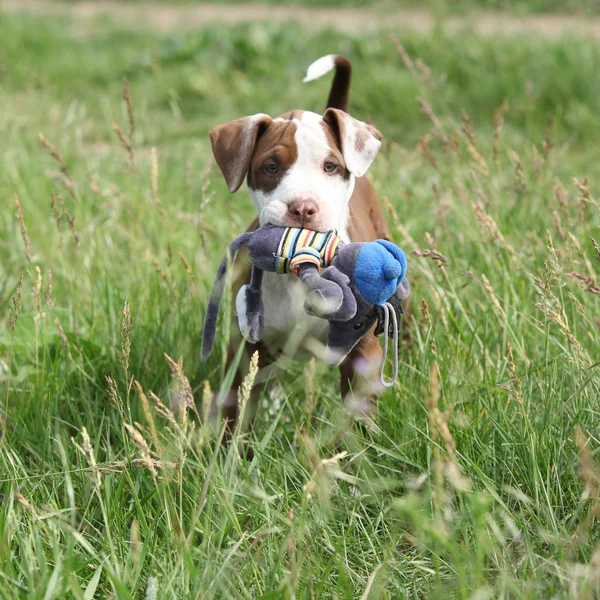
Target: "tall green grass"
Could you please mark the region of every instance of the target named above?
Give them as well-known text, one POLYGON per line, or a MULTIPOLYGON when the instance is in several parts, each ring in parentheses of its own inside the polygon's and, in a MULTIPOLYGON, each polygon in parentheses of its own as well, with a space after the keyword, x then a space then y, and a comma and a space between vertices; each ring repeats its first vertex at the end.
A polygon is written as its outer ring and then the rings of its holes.
POLYGON ((396 46, 386 34, 351 38, 332 33, 307 33, 271 24, 202 31, 184 37, 125 32, 106 22, 91 38, 78 35, 78 24, 11 16, 3 19, 0 54, 8 57, 0 76, 0 226, 0 310, 4 326, 0 334, 0 596, 8 598, 593 598, 598 592, 598 448, 598 252, 590 238, 599 239, 597 139, 598 83, 593 73, 600 51, 588 40, 501 39, 405 35, 396 46), (237 443, 223 446, 220 429, 202 420, 211 392, 223 383, 222 349, 206 365, 199 362, 200 331, 209 285, 227 241, 243 229, 253 214, 246 194, 229 195, 213 164, 205 132, 211 126, 249 113, 322 108, 329 82, 300 86, 304 68, 315 58, 331 51, 344 52, 353 62, 352 113, 375 123, 388 139, 372 171, 375 188, 385 201, 395 238, 410 254, 411 297, 397 385, 381 397, 374 432, 353 427, 341 408, 336 373, 314 363, 293 365, 264 389, 255 430, 236 434, 255 451, 251 462, 240 457, 237 443), (191 395, 197 408, 178 415, 167 407, 191 395), (122 98, 123 76, 128 77, 133 121, 122 98))

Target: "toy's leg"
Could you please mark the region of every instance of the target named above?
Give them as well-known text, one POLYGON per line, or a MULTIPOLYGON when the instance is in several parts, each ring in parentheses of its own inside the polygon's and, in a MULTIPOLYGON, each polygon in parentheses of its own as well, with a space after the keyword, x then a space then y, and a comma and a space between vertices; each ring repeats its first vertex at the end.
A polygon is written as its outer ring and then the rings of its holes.
POLYGON ((340 365, 342 397, 346 408, 352 414, 371 424, 376 411, 375 401, 382 389, 379 379, 379 371, 383 354, 378 338, 374 336, 372 330, 363 336, 360 341, 340 365))
POLYGON ((300 266, 298 275, 301 280, 309 290, 305 303, 305 309, 311 314, 318 316, 328 315, 337 311, 342 306, 343 298, 342 290, 338 284, 332 281, 322 278, 314 264, 308 263, 300 266))
POLYGON ((263 276, 263 271, 257 267, 253 265, 251 273, 251 279, 250 283, 241 287, 236 298, 236 309, 239 327, 243 337, 248 341, 252 343, 258 342, 262 337, 264 329, 264 306, 261 293, 261 288, 263 276))

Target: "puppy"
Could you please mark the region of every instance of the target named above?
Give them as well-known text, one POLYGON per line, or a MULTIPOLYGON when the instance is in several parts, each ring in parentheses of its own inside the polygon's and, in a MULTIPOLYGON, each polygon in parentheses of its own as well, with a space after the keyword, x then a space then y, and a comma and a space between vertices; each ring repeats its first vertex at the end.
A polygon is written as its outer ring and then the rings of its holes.
MULTIPOLYGON (((317 231, 335 230, 345 242, 362 242, 391 238, 382 210, 371 184, 365 176, 381 145, 382 136, 376 128, 347 114, 351 69, 350 61, 340 55, 327 55, 310 65, 304 82, 314 80, 333 70, 335 74, 324 115, 297 109, 275 118, 261 113, 218 126, 209 132, 215 158, 231 193, 237 192, 246 178, 250 197, 257 211, 257 217, 247 229, 251 231, 266 223, 288 227, 302 227, 317 231)), ((305 360, 314 355, 321 356, 327 334, 327 321, 307 315, 303 308, 306 292, 296 276, 265 273, 263 282, 264 334, 259 344, 246 344, 248 357, 258 350, 260 367, 263 374, 270 372, 269 366, 281 357, 305 360)), ((382 349, 372 328, 340 363, 342 397, 350 409, 364 414, 372 408, 371 398, 378 392, 377 371, 382 359, 382 349)), ((232 389, 224 396, 214 400, 224 418, 233 423, 238 415, 237 395, 245 370, 243 363, 237 370, 232 389)), ((238 271, 234 286, 234 293, 249 279, 250 270, 247 266, 238 271)), ((229 365, 241 340, 234 337, 228 352, 229 365)), ((253 396, 256 402, 260 386, 255 386, 253 396)))

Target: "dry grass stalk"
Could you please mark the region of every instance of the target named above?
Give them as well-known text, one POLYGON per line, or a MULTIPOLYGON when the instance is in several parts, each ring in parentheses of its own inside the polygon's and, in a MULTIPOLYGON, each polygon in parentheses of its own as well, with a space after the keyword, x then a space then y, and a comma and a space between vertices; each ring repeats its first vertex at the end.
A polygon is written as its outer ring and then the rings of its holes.
MULTIPOLYGON (((508 341, 507 348, 507 354, 508 352, 507 360, 509 372, 512 383, 512 387, 509 391, 519 406, 523 407, 521 383, 517 373, 517 369, 513 353, 512 345, 508 341)), ((508 410, 508 402, 504 409, 508 410)))
POLYGON ((574 304, 580 316, 585 319, 589 316, 586 309, 585 308, 582 304, 575 296, 572 292, 568 292, 568 297, 570 301, 574 304))
POLYGON ((482 229, 492 241, 494 241, 508 250, 514 258, 516 255, 514 248, 507 241, 501 232, 495 220, 490 214, 486 212, 484 205, 480 202, 471 202, 476 218, 482 229))
POLYGON ((485 160, 478 151, 474 145, 467 141, 466 144, 468 150, 475 164, 481 173, 488 177, 489 171, 487 164, 485 160))
POLYGON ((236 427, 239 434, 239 430, 243 425, 246 407, 251 395, 252 390, 259 367, 259 355, 258 351, 255 351, 251 358, 248 372, 243 381, 238 391, 238 415, 236 427))
POLYGON ((535 145, 534 145, 532 149, 532 166, 534 174, 539 177, 545 165, 545 158, 540 153, 535 145))
POLYGON ((21 504, 34 518, 39 519, 38 514, 34 506, 20 493, 16 493, 15 498, 19 504, 21 504))
POLYGON ((418 143, 419 146, 423 152, 424 156, 433 168, 438 172, 438 166, 434 156, 429 146, 428 140, 425 138, 421 138, 418 143))
POLYGON ((32 289, 32 295, 34 307, 35 312, 40 310, 40 299, 42 287, 42 275, 40 267, 37 264, 35 267, 37 274, 36 282, 32 289))
POLYGON ((590 239, 594 248, 595 252, 595 255, 596 259, 600 260, 600 246, 596 240, 592 237, 590 237, 590 239))
POLYGON ((141 462, 145 468, 146 468, 152 473, 153 477, 157 476, 156 466, 155 461, 152 461, 150 449, 146 441, 138 429, 125 422, 123 424, 137 448, 141 458, 141 462))
POLYGON ((104 195, 101 189, 94 179, 93 178, 91 174, 88 174, 88 184, 91 191, 96 195, 101 198, 105 196, 104 195))
POLYGON ((574 278, 582 282, 585 290, 591 293, 596 295, 600 295, 600 286, 590 277, 580 274, 576 272, 569 272, 565 276, 574 278))
POLYGON ((131 348, 131 334, 132 330, 130 304, 126 301, 122 312, 121 327, 121 351, 119 354, 119 361, 125 373, 128 373, 131 348))
POLYGON ((167 266, 170 267, 172 266, 172 260, 173 256, 172 251, 172 246, 171 241, 168 241, 167 246, 167 266))
POLYGON ((410 56, 400 41, 395 34, 390 34, 389 38, 392 42, 405 67, 406 67, 408 71, 414 74, 416 73, 415 67, 413 62, 410 56))
POLYGON ((133 144, 133 137, 135 130, 135 120, 133 106, 130 94, 128 79, 124 76, 124 82, 123 99, 126 105, 129 124, 129 133, 125 134, 121 128, 115 123, 113 123, 113 129, 117 134, 123 146, 127 152, 129 157, 130 165, 134 166, 135 158, 133 144))
POLYGON ((425 321, 430 324, 431 322, 431 317, 428 304, 425 299, 426 298, 421 297, 421 311, 424 321, 425 321))
POLYGON ((175 362, 172 358, 165 353, 164 356, 170 368, 173 381, 171 389, 171 407, 173 411, 181 416, 189 408, 194 411, 195 407, 192 390, 189 382, 183 371, 183 357, 180 357, 179 361, 175 362))
POLYGON ((186 271, 192 280, 196 281, 196 278, 186 258, 181 252, 177 252, 178 255, 186 271))
POLYGON ((543 156, 546 161, 550 152, 553 146, 551 139, 552 130, 554 122, 554 118, 551 114, 548 118, 548 123, 545 132, 545 137, 543 143, 542 141, 543 156))
POLYGON ((580 218, 583 222, 587 222, 587 208, 590 204, 600 211, 600 207, 597 202, 592 196, 589 187, 588 177, 583 177, 585 178, 581 181, 576 178, 573 178, 573 182, 578 189, 580 194, 578 206, 580 214, 580 218))
MULTIPOLYGON (((415 249, 418 245, 407 229, 401 223, 396 210, 390 202, 388 197, 384 195, 382 198, 383 203, 390 216, 395 227, 403 240, 403 247, 407 248, 412 246, 415 249)), ((406 191, 406 195, 407 199, 410 199, 410 195, 408 191, 406 191)))
POLYGON ((564 219, 568 221, 569 213, 569 193, 562 183, 559 179, 554 179, 554 190, 555 196, 559 204, 560 210, 564 219))
POLYGON ((146 469, 153 468, 156 470, 161 470, 165 468, 172 469, 177 468, 177 464, 170 461, 159 460, 151 458, 147 459, 141 458, 137 458, 129 461, 112 461, 98 464, 98 469, 103 473, 120 473, 131 467, 133 468, 146 469))
POLYGON ((521 159, 517 152, 513 151, 512 150, 511 154, 515 163, 515 179, 514 186, 518 193, 524 192, 528 188, 528 184, 527 180, 525 176, 523 164, 521 159))
POLYGON ((63 328, 58 317, 54 321, 59 333, 61 344, 66 351, 68 356, 69 360, 73 361, 73 357, 70 350, 70 345, 67 338, 63 328))
POLYGON ((15 329, 16 325, 21 312, 21 303, 23 284, 23 272, 20 273, 19 283, 15 294, 11 300, 13 306, 11 309, 9 306, 9 315, 8 324, 11 331, 11 336, 14 341, 14 337, 15 329))
POLYGON ((31 241, 28 235, 27 229, 24 220, 19 199, 16 193, 14 197, 15 204, 17 208, 17 220, 18 218, 21 234, 21 235, 25 245, 27 261, 31 264, 32 258, 31 259, 32 248, 31 241))
POLYGON ((579 475, 584 485, 584 491, 582 495, 582 500, 590 499, 591 502, 590 509, 585 519, 579 525, 577 535, 578 539, 588 531, 594 518, 600 517, 600 472, 587 445, 587 439, 578 425, 574 429, 574 438, 579 451, 579 475))
POLYGON ((39 132, 38 135, 40 141, 43 147, 47 149, 58 165, 60 170, 67 179, 73 184, 73 179, 70 173, 66 164, 57 148, 50 142, 49 142, 41 132, 39 132))
POLYGON ((96 483, 99 487, 101 484, 101 473, 97 466, 93 448, 90 437, 87 430, 84 425, 81 430, 82 438, 82 446, 87 458, 89 466, 94 474, 96 481, 96 483))
POLYGON ((148 399, 140 383, 136 379, 134 382, 140 396, 143 412, 150 431, 150 437, 158 454, 162 453, 163 448, 160 442, 150 407, 148 399))
POLYGON ((449 140, 444 130, 443 124, 440 120, 434 113, 431 107, 426 100, 421 97, 417 97, 417 101, 423 113, 430 119, 434 126, 438 135, 444 144, 448 144, 449 140))
POLYGON ((168 291, 172 294, 172 285, 171 278, 169 272, 163 269, 157 257, 151 254, 151 259, 153 263, 156 273, 162 278, 166 285, 168 291))
POLYGON ((156 408, 156 413, 161 417, 168 421, 170 425, 176 429, 179 429, 179 426, 175 418, 174 414, 158 397, 154 392, 150 391, 149 394, 155 404, 156 408))
POLYGON ((591 360, 587 352, 573 334, 568 325, 568 319, 563 306, 558 297, 553 293, 551 283, 555 277, 554 273, 545 262, 544 268, 538 276, 532 274, 531 276, 538 290, 539 300, 533 304, 537 308, 549 319, 555 322, 564 336, 572 346, 581 363, 587 367, 591 364, 591 360))
POLYGON ((62 184, 72 197, 76 199, 76 184, 65 162, 57 148, 45 138, 41 131, 38 136, 42 145, 51 155, 58 165, 60 173, 46 171, 45 174, 53 179, 58 181, 62 184))
POLYGON ((110 401, 113 405, 119 411, 122 421, 126 420, 125 419, 124 408, 123 402, 118 392, 116 381, 110 376, 106 376, 106 380, 108 393, 110 401))
POLYGON ((486 290, 491 301, 495 311, 499 317, 500 321, 506 321, 506 314, 500 303, 494 290, 491 284, 485 274, 482 274, 482 279, 484 287, 486 290))
POLYGON ((157 204, 160 204, 158 193, 158 187, 159 167, 157 149, 154 145, 151 149, 151 189, 152 201, 157 204))
POLYGON ((430 249, 425 250, 414 250, 409 254, 430 259, 434 261, 441 267, 445 265, 449 264, 449 259, 442 254, 436 250, 430 249))
POLYGON ((553 211, 553 220, 556 231, 558 235, 564 243, 567 239, 567 237, 562 226, 562 222, 558 211, 553 211))
POLYGON ((58 196, 59 201, 63 209, 64 214, 68 223, 69 228, 74 239, 78 247, 79 245, 79 238, 76 232, 74 224, 75 217, 71 215, 66 207, 61 195, 58 196))
POLYGON ((439 368, 435 362, 431 368, 429 380, 429 394, 425 401, 428 409, 429 430, 431 438, 434 443, 433 453, 434 457, 433 465, 434 473, 434 503, 438 509, 449 504, 449 499, 444 496, 443 483, 444 476, 456 492, 467 491, 471 489, 471 483, 464 475, 456 460, 456 444, 448 425, 448 415, 440 410, 438 405, 441 392, 441 387, 439 381, 439 368), (446 451, 446 459, 442 460, 439 446, 436 442, 440 437, 446 451))
POLYGON ((476 145, 476 136, 472 128, 472 120, 470 116, 463 110, 461 110, 461 116, 462 126, 461 128, 463 132, 468 139, 471 145, 475 147, 476 145))
POLYGON ((52 295, 53 289, 53 275, 51 270, 49 270, 48 275, 48 279, 47 286, 45 294, 45 301, 47 309, 51 309, 55 306, 55 301, 52 295))
POLYGON ((497 172, 500 172, 499 153, 499 146, 502 128, 504 123, 504 118, 509 108, 508 100, 506 98, 502 105, 494 111, 493 116, 494 127, 493 144, 493 161, 497 172))
POLYGON ((551 258, 553 275, 557 278, 562 270, 562 269, 555 249, 550 231, 546 230, 547 247, 550 253, 551 258))
POLYGON ((57 230, 59 234, 59 248, 63 248, 63 236, 60 227, 60 223, 62 219, 62 216, 59 211, 56 202, 56 195, 53 189, 51 195, 51 207, 52 213, 56 223, 57 230))

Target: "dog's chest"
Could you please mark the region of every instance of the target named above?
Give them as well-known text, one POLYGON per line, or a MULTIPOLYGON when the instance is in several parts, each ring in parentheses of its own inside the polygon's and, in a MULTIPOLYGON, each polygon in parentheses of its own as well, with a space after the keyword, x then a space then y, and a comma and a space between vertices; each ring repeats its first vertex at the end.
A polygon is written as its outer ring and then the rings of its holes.
POLYGON ((304 310, 304 303, 306 296, 306 291, 300 280, 296 276, 289 274, 283 275, 265 272, 262 287, 262 294, 265 314, 264 319, 265 326, 262 340, 273 353, 281 353, 301 359, 306 358, 318 352, 318 347, 325 342, 327 334, 328 324, 326 320, 307 315, 304 310))

